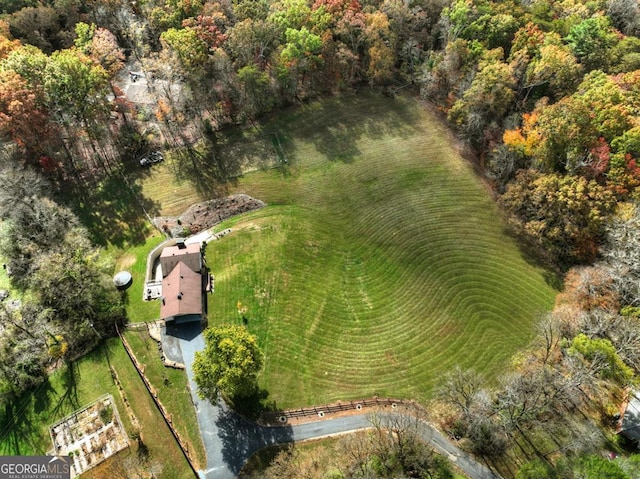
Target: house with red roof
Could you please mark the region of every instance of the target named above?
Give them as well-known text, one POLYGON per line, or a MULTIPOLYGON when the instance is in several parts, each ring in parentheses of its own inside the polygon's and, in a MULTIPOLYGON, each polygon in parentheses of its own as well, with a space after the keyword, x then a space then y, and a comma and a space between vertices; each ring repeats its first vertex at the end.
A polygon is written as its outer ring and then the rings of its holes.
POLYGON ((162 273, 162 288, 160 318, 165 321, 170 321, 177 324, 202 320, 206 306, 204 292, 210 290, 210 276, 205 266, 200 244, 186 244, 182 241, 178 241, 177 245, 164 248, 160 257, 160 262, 162 273))

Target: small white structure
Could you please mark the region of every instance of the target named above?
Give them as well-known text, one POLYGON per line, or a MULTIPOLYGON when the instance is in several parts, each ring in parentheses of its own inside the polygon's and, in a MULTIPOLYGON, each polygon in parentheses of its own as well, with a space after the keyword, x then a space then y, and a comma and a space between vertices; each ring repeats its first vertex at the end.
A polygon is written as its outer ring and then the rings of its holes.
POLYGON ((132 276, 130 272, 126 271, 121 271, 114 276, 113 280, 114 284, 118 290, 124 290, 128 288, 132 283, 132 276))

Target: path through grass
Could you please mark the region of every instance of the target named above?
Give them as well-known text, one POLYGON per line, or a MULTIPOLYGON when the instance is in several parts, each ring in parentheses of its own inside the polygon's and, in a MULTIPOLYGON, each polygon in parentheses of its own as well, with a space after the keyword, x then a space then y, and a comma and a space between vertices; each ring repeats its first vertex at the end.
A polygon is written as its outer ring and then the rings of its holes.
MULTIPOLYGON (((231 191, 243 192, 268 202, 268 208, 232 220, 221 227, 232 225, 235 232, 208 247, 208 263, 216 277, 215 294, 209 298, 210 323, 243 322, 237 306, 244 308, 249 329, 258 335, 267 357, 261 384, 278 407, 293 407, 375 395, 427 400, 440 377, 454 366, 473 367, 493 378, 499 374, 512 354, 529 342, 535 318, 551 308, 555 292, 545 281, 545 271, 526 262, 514 241, 505 234, 498 212, 484 185, 452 146, 451 137, 438 121, 411 99, 364 95, 354 98, 339 98, 313 103, 265 123, 256 135, 264 138, 265 154, 274 155, 271 139, 276 132, 289 165, 245 176, 231 191)), ((164 206, 166 200, 157 196, 154 200, 164 206)))

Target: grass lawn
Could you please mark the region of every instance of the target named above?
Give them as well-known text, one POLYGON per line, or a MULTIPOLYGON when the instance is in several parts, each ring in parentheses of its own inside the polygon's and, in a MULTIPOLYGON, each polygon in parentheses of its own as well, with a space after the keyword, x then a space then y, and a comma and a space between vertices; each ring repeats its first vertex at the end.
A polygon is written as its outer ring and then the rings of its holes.
POLYGON ((355 98, 338 98, 315 103, 276 118, 266 128, 280 132, 290 167, 245 175, 231 192, 243 192, 268 202, 269 207, 234 219, 221 227, 233 226, 233 233, 208 246, 208 263, 215 276, 215 293, 209 298, 209 323, 240 322, 239 301, 250 330, 258 335, 266 356, 266 365, 259 381, 277 407, 294 407, 376 395, 427 400, 440 377, 455 365, 473 368, 495 379, 512 355, 529 342, 536 317, 551 309, 556 291, 545 282, 545 271, 527 262, 515 242, 505 234, 499 213, 485 186, 452 146, 452 138, 437 120, 411 99, 366 95, 355 98))
POLYGON ((181 436, 190 442, 189 450, 193 451, 201 468, 206 467, 206 459, 195 412, 190 395, 188 381, 184 371, 166 367, 161 363, 157 342, 150 337, 146 329, 142 330, 128 330, 124 336, 134 352, 139 362, 144 365, 145 374, 151 383, 158 391, 158 397, 166 409, 170 412, 175 426, 181 436))
MULTIPOLYGON (((247 156, 254 155, 256 164, 263 165, 265 157, 285 159, 279 167, 247 174, 228 188, 229 193, 242 192, 268 202, 268 208, 228 220, 220 228, 233 227, 233 233, 208 245, 208 264, 216 278, 214 294, 209 297, 209 323, 242 322, 239 303, 251 331, 257 334, 267 359, 259 384, 269 392, 269 401, 279 407, 295 407, 376 395, 427 400, 441 376, 454 366, 473 368, 495 379, 515 352, 528 345, 536 318, 551 309, 556 292, 549 284, 550 274, 527 261, 515 241, 506 234, 499 213, 485 185, 456 151, 451 135, 435 117, 411 98, 390 99, 373 93, 315 102, 283 113, 253 128, 232 132, 238 143, 228 142, 228 151, 247 164, 247 156)), ((154 170, 139 186, 165 214, 181 211, 197 200, 193 185, 172 180, 175 167, 168 164, 154 170)))
POLYGON ((125 305, 128 319, 131 323, 152 321, 159 319, 160 313, 160 305, 158 301, 142 301, 143 291, 145 283, 146 267, 147 258, 150 251, 165 240, 165 236, 157 231, 153 230, 142 244, 134 245, 124 250, 117 250, 113 249, 109 252, 117 257, 115 267, 115 271, 127 270, 132 274, 133 282, 131 286, 126 290, 125 305))
MULTIPOLYGON (((139 423, 142 437, 149 450, 149 460, 143 465, 142 469, 153 469, 157 476, 169 479, 180 478, 192 478, 193 474, 148 394, 118 339, 111 339, 101 347, 71 365, 62 368, 50 376, 48 381, 7 408, 0 416, 0 455, 42 455, 52 448, 48 426, 79 408, 95 400, 104 393, 111 393, 114 398, 126 431, 130 434, 133 430, 132 422, 117 387, 113 382, 106 358, 116 371, 132 410, 139 423)), ((121 452, 113 461, 123 461, 130 456, 136 456, 136 445, 132 440, 132 447, 121 452)))

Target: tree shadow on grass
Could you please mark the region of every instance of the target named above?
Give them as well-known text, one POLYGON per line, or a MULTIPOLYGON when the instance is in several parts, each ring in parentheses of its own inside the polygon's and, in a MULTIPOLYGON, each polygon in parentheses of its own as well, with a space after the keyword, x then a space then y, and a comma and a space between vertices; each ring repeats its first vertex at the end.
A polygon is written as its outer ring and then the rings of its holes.
POLYGON ((38 415, 45 413, 50 407, 52 400, 52 396, 55 392, 48 378, 46 378, 43 384, 38 387, 37 393, 34 393, 34 412, 38 415))
POLYGON ((160 209, 159 204, 144 196, 140 185, 136 183, 134 178, 128 177, 121 171, 109 175, 96 184, 77 185, 71 195, 64 197, 78 216, 83 224, 88 230, 94 243, 103 246, 110 244, 121 247, 127 244, 142 244, 146 239, 150 225, 147 215, 152 217, 157 215, 160 209))
POLYGON ((66 369, 63 374, 62 383, 63 392, 52 410, 52 415, 55 417, 61 417, 80 407, 77 394, 77 383, 79 375, 79 371, 75 361, 71 361, 67 365, 66 369))
POLYGON ((237 475, 251 455, 265 447, 293 442, 293 432, 290 426, 274 427, 264 427, 248 421, 227 407, 222 406, 216 422, 219 437, 222 443, 222 451, 223 460, 231 472, 237 475))
POLYGON ((190 182, 202 198, 210 199, 224 196, 228 194, 229 186, 235 184, 238 177, 242 174, 241 159, 227 151, 227 146, 222 138, 215 132, 209 132, 204 138, 195 145, 177 148, 172 154, 172 165, 174 174, 178 180, 185 180, 190 182))
POLYGON ((312 143, 318 151, 330 161, 352 162, 362 153, 358 147, 358 141, 368 138, 376 139, 384 136, 409 137, 420 130, 419 110, 403 99, 394 100, 376 93, 364 93, 357 96, 345 96, 320 100, 302 106, 290 107, 264 117, 259 122, 241 127, 232 127, 216 132, 208 131, 196 147, 179 149, 173 161, 176 178, 189 180, 196 188, 202 197, 208 198, 224 196, 229 188, 244 171, 255 170, 278 169, 284 176, 288 176, 296 158, 296 140, 312 143))
POLYGON ((47 377, 40 385, 18 397, 7 400, 4 409, 0 414, 0 455, 25 455, 42 453, 36 449, 36 444, 39 439, 40 430, 37 423, 33 421, 34 413, 39 418, 38 423, 47 417, 47 412, 51 403, 51 396, 55 391, 47 377))
POLYGON ((402 99, 391 99, 375 93, 365 93, 350 97, 339 97, 313 103, 300 109, 298 114, 300 118, 291 122, 291 134, 308 139, 315 145, 316 149, 330 161, 353 162, 361 153, 357 143, 368 138, 377 139, 387 136, 406 138, 420 131, 418 126, 420 121, 419 110, 402 99))
POLYGON ((542 276, 547 285, 559 292, 563 288, 564 276, 569 267, 564 267, 556 263, 555 258, 551 258, 538 244, 524 234, 518 232, 508 225, 505 225, 502 230, 505 235, 513 239, 517 246, 521 257, 526 263, 533 267, 542 269, 542 276))
POLYGON ((5 406, 0 419, 0 443, 1 447, 0 452, 3 455, 23 455, 29 453, 28 446, 30 439, 31 432, 35 428, 29 413, 30 404, 32 399, 28 394, 17 401, 9 401, 5 406))

